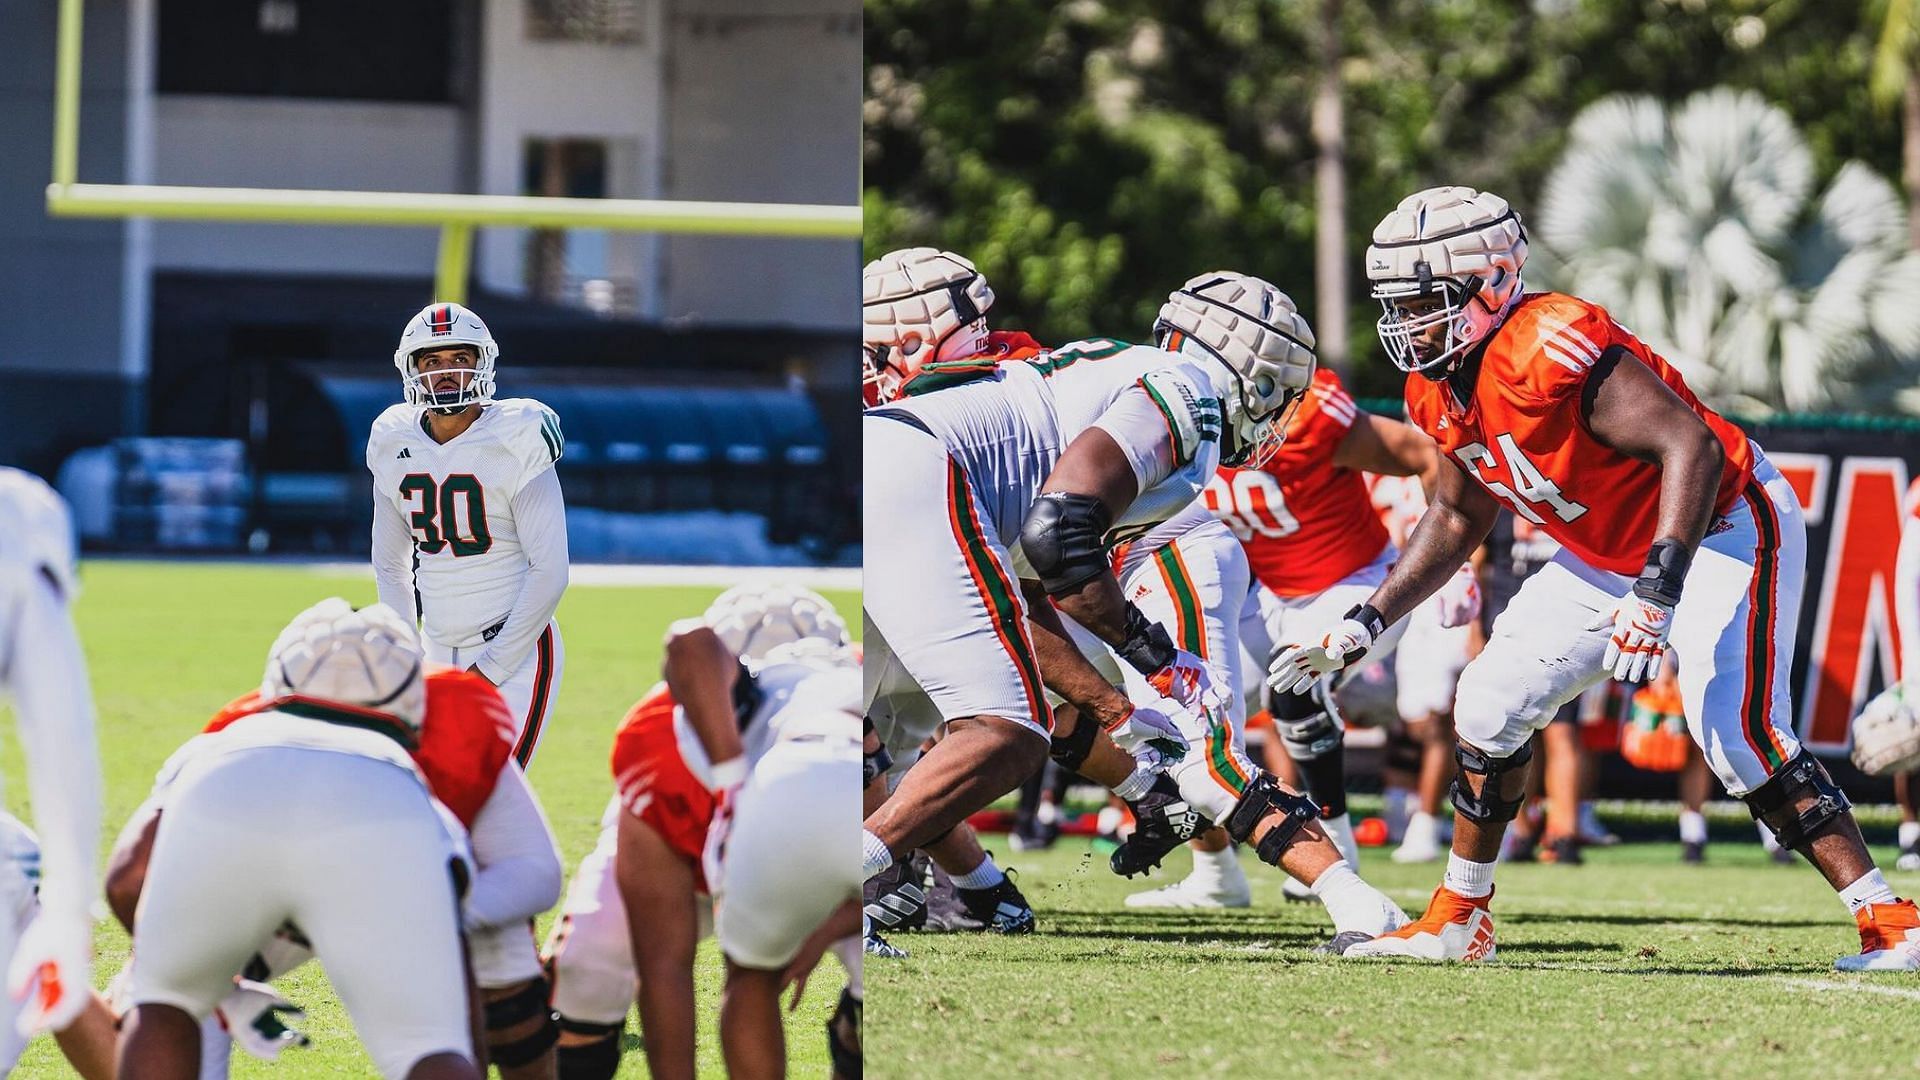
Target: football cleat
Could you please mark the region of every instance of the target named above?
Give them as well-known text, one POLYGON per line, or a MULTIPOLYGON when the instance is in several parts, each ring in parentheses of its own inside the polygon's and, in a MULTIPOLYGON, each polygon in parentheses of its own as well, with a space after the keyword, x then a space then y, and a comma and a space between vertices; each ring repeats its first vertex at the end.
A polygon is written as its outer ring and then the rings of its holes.
POLYGON ((1838 958, 1835 963, 1836 970, 1845 971, 1920 971, 1920 912, 1911 900, 1897 899, 1891 903, 1866 905, 1855 914, 1861 941, 1861 952, 1857 955, 1838 958))
POLYGON ((982 889, 956 889, 957 896, 967 915, 975 925, 969 928, 985 930, 1001 934, 1024 934, 1034 932, 1037 924, 1035 913, 1017 887, 1009 869, 1007 878, 997 885, 982 889))
POLYGON ((865 955, 885 959, 904 959, 908 957, 907 951, 891 944, 874 929, 871 918, 863 916, 863 951, 865 955))
POLYGON ((1920 870, 1920 845, 1911 845, 1900 850, 1894 869, 1901 871, 1913 871, 1920 870))
POLYGON ((1115 874, 1126 877, 1148 872, 1159 865, 1165 856, 1196 835, 1211 827, 1212 823, 1181 796, 1177 783, 1163 773, 1145 794, 1127 804, 1136 821, 1134 832, 1110 855, 1110 867, 1115 874))
POLYGON ((1548 841, 1543 849, 1539 854, 1541 862, 1568 866, 1584 864, 1580 842, 1575 836, 1561 836, 1548 841))
POLYGON ((1364 931, 1353 930, 1338 933, 1330 940, 1314 947, 1311 951, 1316 955, 1345 956, 1354 946, 1374 940, 1374 936, 1364 931))
POLYGON ((1488 906, 1492 896, 1469 899, 1449 890, 1443 885, 1436 890, 1427 910, 1419 919, 1370 941, 1353 945, 1340 955, 1356 957, 1396 957, 1434 961, 1477 961, 1493 959, 1496 953, 1493 922, 1488 906))
POLYGON ((1160 888, 1128 895, 1123 903, 1130 908, 1187 909, 1213 909, 1246 908, 1251 906, 1251 892, 1248 880, 1236 861, 1226 873, 1203 873, 1198 870, 1180 881, 1160 888))
POLYGON ((1423 863, 1437 861, 1444 852, 1439 842, 1438 822, 1432 815, 1418 813, 1409 818, 1400 846, 1393 851, 1390 857, 1395 863, 1423 863))
POLYGON ((1706 844, 1702 842, 1683 841, 1682 846, 1681 861, 1686 864, 1696 865, 1703 864, 1706 859, 1706 844))
POLYGON ((924 885, 930 860, 923 852, 915 851, 904 862, 896 862, 863 884, 863 913, 872 922, 888 932, 920 930, 927 925, 929 907, 924 885))

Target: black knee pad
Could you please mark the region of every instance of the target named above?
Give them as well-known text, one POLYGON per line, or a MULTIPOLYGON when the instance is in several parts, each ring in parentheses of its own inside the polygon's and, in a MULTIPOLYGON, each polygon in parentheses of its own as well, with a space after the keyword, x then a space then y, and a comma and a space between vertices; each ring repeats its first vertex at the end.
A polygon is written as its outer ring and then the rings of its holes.
POLYGON ((1851 809, 1851 803, 1818 759, 1803 749, 1764 783, 1742 797, 1753 817, 1771 829, 1781 847, 1798 851, 1851 809), (1815 795, 1815 803, 1797 814, 1791 806, 1809 792, 1815 795))
POLYGON ((1518 751, 1506 758, 1493 758, 1463 743, 1456 744, 1456 760, 1461 771, 1484 776, 1480 797, 1473 796, 1457 775, 1451 786, 1450 794, 1453 805, 1462 815, 1475 822, 1511 822, 1524 804, 1524 794, 1509 800, 1500 795, 1500 778, 1508 773, 1524 769, 1532 758, 1532 743, 1528 740, 1518 751))
POLYGON ((617 1073, 622 1051, 621 1038, 625 1024, 593 1024, 557 1017, 559 1030, 566 1033, 593 1036, 595 1041, 573 1045, 560 1044, 555 1050, 558 1080, 612 1080, 617 1073))
POLYGON ((495 1062, 508 1066, 525 1065, 537 1059, 558 1041, 559 1027, 549 1005, 550 986, 544 975, 530 981, 520 990, 508 997, 486 1003, 484 1009, 489 1054, 495 1062), (538 1029, 531 1034, 509 1041, 499 1041, 506 1038, 504 1032, 536 1017, 542 1021, 538 1029))
POLYGON ((1098 725, 1082 713, 1078 718, 1072 733, 1064 737, 1053 738, 1050 742, 1049 756, 1064 769, 1077 774, 1093 748, 1098 725))
POLYGON ((1284 818, 1255 845, 1258 858, 1271 865, 1278 866, 1282 854, 1305 825, 1320 818, 1320 810, 1312 799, 1304 795, 1285 792, 1266 772, 1259 772, 1243 793, 1223 824, 1235 842, 1247 843, 1256 826, 1271 811, 1279 811, 1284 818))
POLYGON ((861 1038, 863 1003, 843 988, 836 1010, 826 1023, 830 1056, 835 1074, 855 1080, 861 1077, 863 1057, 861 1038))
POLYGON ((1268 693, 1268 706, 1275 727, 1289 756, 1296 761, 1316 760, 1338 752, 1342 749, 1344 733, 1322 684, 1316 683, 1304 692, 1268 693))

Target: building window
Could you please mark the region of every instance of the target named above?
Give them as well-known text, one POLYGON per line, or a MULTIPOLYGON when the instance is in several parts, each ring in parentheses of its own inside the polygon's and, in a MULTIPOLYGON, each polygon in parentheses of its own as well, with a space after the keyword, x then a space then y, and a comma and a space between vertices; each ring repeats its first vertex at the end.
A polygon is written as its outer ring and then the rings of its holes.
POLYGON ((643 0, 526 0, 526 32, 529 39, 627 45, 639 43, 643 38, 643 0))
POLYGON ((433 103, 454 102, 453 70, 463 24, 456 16, 456 0, 221 0, 160 0, 158 5, 156 86, 160 93, 229 95, 433 103))

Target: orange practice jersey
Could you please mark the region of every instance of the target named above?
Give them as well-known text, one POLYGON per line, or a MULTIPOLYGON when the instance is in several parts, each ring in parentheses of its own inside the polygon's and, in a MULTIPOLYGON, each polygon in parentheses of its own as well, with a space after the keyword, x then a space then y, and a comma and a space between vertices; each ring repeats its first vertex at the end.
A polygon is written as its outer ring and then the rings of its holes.
MULTIPOLYGON (((497 689, 482 676, 457 668, 432 668, 426 677, 427 707, 414 757, 433 794, 469 828, 496 786, 500 772, 510 758, 515 743, 513 718, 497 689)), ((217 713, 203 731, 216 733, 244 716, 272 709, 256 689, 233 701, 217 713)))
POLYGON ((1531 522, 1592 566, 1624 575, 1638 574, 1655 535, 1661 474, 1657 466, 1630 457, 1597 441, 1587 429, 1580 400, 1588 377, 1609 350, 1623 350, 1618 363, 1641 362, 1653 370, 1707 425, 1722 442, 1726 461, 1716 496, 1715 513, 1727 513, 1752 474, 1755 453, 1744 433, 1697 400, 1677 371, 1594 304, 1558 293, 1528 293, 1486 345, 1470 402, 1459 412, 1447 386, 1416 375, 1405 380, 1408 417, 1438 443, 1442 451, 1518 516, 1531 522))
POLYGON ((699 889, 706 890, 701 860, 715 806, 713 795, 690 770, 678 744, 674 722, 676 703, 662 683, 631 709, 618 728, 610 760, 622 807, 658 832, 671 850, 692 863, 699 889))
POLYGON ((1205 505, 1241 539, 1255 578, 1285 599, 1318 593, 1373 562, 1390 541, 1359 471, 1333 465, 1333 453, 1359 417, 1359 410, 1334 371, 1321 367, 1287 428, 1286 439, 1277 454, 1260 470, 1221 468, 1204 491, 1205 505))

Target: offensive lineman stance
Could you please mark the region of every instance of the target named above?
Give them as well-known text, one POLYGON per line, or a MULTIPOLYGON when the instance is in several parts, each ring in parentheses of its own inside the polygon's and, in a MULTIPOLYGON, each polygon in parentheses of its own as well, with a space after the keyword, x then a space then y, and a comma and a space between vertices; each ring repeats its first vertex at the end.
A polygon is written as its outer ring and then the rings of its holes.
POLYGON ((1505 199, 1468 188, 1446 186, 1409 195, 1374 231, 1366 270, 1384 310, 1378 329, 1388 353, 1406 371, 1408 416, 1438 442, 1448 463, 1404 556, 1377 591, 1319 643, 1295 643, 1275 659, 1272 682, 1280 691, 1341 668, 1364 653, 1381 630, 1435 591, 1487 534, 1502 503, 1564 545, 1547 566, 1526 580, 1461 678, 1455 708, 1460 774, 1455 783, 1456 831, 1445 877, 1421 920, 1351 950, 1349 955, 1473 961, 1493 956, 1492 875, 1502 835, 1522 803, 1531 734, 1580 691, 1608 676, 1637 682, 1671 647, 1677 655, 1688 726, 1720 781, 1790 848, 1806 854, 1856 917, 1863 950, 1836 963, 1842 970, 1920 970, 1920 919, 1912 902, 1896 898, 1865 848, 1844 794, 1793 735, 1787 684, 1803 572, 1805 532, 1796 497, 1756 444, 1696 399, 1676 370, 1596 306, 1564 294, 1523 292, 1525 230, 1505 199))
MULTIPOLYGON (((423 308, 406 326, 394 357, 406 399, 383 412, 373 425, 365 457, 375 486, 372 555, 380 602, 405 615, 418 611, 429 661, 475 670, 498 687, 517 720, 515 760, 528 765, 556 696, 565 661, 561 635, 553 617, 569 579, 565 507, 555 467, 565 448, 556 414, 532 398, 493 399, 498 346, 479 317, 456 303, 423 308)), ((527 970, 488 972, 484 956, 475 961, 482 979, 525 980, 538 974, 527 970)))
MULTIPOLYGON (((92 900, 95 895, 101 794, 92 699, 83 655, 67 609, 77 591, 72 527, 65 504, 43 481, 17 470, 0 467, 0 688, 11 693, 20 737, 28 758, 28 778, 43 868, 34 915, 34 886, 17 857, 0 860, 0 963, 8 968, 7 993, 0 1001, 0 1076, 11 1070, 29 1035, 41 1030, 62 1033, 87 1013, 87 1035, 99 1035, 100 1010, 91 1010, 92 900)), ((30 845, 33 836, 7 817, 9 849, 30 845)))

